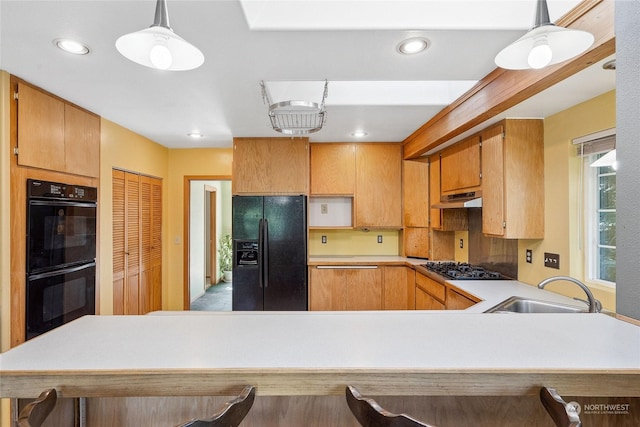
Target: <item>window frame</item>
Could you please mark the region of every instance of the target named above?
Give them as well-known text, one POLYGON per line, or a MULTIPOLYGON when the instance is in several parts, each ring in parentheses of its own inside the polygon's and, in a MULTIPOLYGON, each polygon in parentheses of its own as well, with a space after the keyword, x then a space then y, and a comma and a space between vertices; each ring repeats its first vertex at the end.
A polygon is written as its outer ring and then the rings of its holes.
MULTIPOLYGON (((600 247, 610 247, 609 245, 600 245, 600 229, 599 224, 600 218, 599 214, 603 211, 599 207, 600 194, 599 183, 599 178, 602 176, 611 175, 611 172, 602 174, 599 167, 591 167, 590 164, 600 157, 609 151, 603 151, 583 156, 584 179, 584 214, 583 214, 585 238, 585 258, 584 262, 585 276, 589 282, 616 289, 616 282, 605 280, 600 278, 600 247)), ((607 211, 617 212, 616 209, 607 211)), ((617 246, 612 247, 617 251, 617 246)), ((613 175, 617 175, 614 170, 613 175)))

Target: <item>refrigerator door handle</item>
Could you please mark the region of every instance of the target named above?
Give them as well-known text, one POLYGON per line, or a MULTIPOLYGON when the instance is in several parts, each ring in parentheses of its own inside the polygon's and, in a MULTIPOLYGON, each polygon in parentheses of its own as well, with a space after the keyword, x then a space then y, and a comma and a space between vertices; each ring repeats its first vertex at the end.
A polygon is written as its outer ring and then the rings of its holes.
POLYGON ((263 250, 263 279, 262 277, 265 289, 269 284, 269 239, 268 224, 268 220, 264 218, 263 223, 263 246, 261 247, 263 250))
POLYGON ((264 226, 263 224, 264 220, 260 218, 259 222, 258 241, 258 279, 260 288, 264 288, 263 279, 263 266, 264 262, 263 257, 264 252, 263 231, 264 226))

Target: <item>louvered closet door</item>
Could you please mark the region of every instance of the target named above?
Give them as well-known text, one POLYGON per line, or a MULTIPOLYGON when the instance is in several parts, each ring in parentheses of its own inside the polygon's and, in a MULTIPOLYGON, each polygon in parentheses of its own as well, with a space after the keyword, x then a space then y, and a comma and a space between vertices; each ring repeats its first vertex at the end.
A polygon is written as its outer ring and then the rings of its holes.
POLYGON ((125 211, 125 172, 113 170, 112 177, 112 212, 113 234, 113 310, 114 314, 124 314, 124 297, 125 275, 125 211))
POLYGON ((141 256, 139 308, 141 315, 161 308, 161 214, 161 197, 162 185, 161 180, 144 176, 140 176, 140 196, 141 216, 140 220, 141 234, 141 256))
POLYGON ((114 314, 143 314, 162 308, 162 241, 161 236, 162 214, 162 180, 121 171, 113 170, 113 294, 114 314))

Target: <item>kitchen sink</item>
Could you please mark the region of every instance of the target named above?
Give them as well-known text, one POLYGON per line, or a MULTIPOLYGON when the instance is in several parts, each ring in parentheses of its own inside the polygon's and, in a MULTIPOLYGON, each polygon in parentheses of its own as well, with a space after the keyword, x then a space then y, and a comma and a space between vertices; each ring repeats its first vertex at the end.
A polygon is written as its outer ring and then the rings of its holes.
POLYGON ((502 302, 488 310, 484 313, 587 313, 589 309, 552 302, 514 296, 502 302))

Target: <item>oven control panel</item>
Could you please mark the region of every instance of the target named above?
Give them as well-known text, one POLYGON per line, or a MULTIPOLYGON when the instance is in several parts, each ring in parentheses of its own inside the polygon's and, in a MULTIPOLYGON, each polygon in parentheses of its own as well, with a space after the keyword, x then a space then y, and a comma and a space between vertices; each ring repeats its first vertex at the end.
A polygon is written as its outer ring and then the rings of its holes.
POLYGON ((93 187, 59 183, 46 181, 29 179, 27 182, 27 192, 28 198, 54 199, 63 200, 72 200, 92 202, 97 202, 97 188, 93 187))

